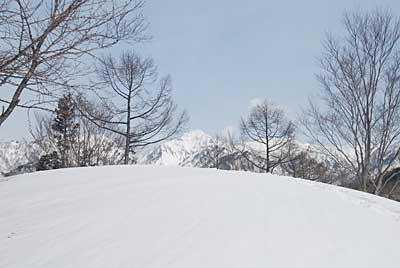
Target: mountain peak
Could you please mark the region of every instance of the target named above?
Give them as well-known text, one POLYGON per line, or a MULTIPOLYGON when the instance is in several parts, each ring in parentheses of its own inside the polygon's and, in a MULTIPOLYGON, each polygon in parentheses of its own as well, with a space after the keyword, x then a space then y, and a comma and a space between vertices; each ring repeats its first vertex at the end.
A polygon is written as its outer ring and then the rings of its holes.
POLYGON ((182 135, 181 138, 170 140, 159 145, 154 147, 152 151, 140 160, 139 161, 140 163, 149 164, 172 165, 180 165, 184 160, 212 144, 212 137, 201 130, 192 130, 182 135))
POLYGON ((192 130, 183 134, 181 138, 183 140, 189 140, 208 139, 212 139, 212 137, 208 134, 201 130, 197 129, 196 130, 192 130))

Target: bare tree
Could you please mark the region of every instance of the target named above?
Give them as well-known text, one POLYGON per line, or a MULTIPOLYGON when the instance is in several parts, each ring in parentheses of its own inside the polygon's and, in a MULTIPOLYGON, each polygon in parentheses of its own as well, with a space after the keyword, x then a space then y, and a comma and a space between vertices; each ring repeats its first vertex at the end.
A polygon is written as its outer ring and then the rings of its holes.
POLYGON ((325 51, 320 61, 322 72, 317 77, 322 87, 321 92, 321 99, 322 107, 312 102, 302 122, 307 135, 321 148, 323 152, 338 164, 352 173, 354 177, 358 182, 360 189, 378 194, 388 185, 389 180, 384 181, 385 173, 395 165, 400 153, 400 49, 399 45, 400 33, 400 20, 388 12, 380 10, 365 13, 345 13, 343 23, 346 35, 342 38, 327 35, 324 47, 325 51))
POLYGON ((299 148, 294 152, 292 156, 287 162, 282 165, 282 169, 283 173, 293 177, 301 178, 309 180, 327 183, 334 183, 334 177, 329 174, 329 169, 330 167, 328 162, 317 158, 311 147, 305 149, 301 149, 299 148))
POLYGON ((250 113, 246 119, 241 119, 240 127, 243 141, 250 141, 250 143, 243 142, 243 156, 258 168, 268 173, 272 171, 278 166, 288 160, 293 145, 294 133, 294 125, 289 121, 285 117, 283 110, 264 99, 264 102, 253 107, 250 113))
POLYGON ((204 154, 205 163, 203 163, 202 167, 221 169, 222 161, 223 156, 227 154, 228 154, 228 148, 229 144, 228 142, 228 138, 222 135, 217 133, 213 137, 211 144, 205 149, 204 154))
MULTIPOLYGON (((39 162, 39 158, 44 156, 50 159, 56 154, 60 161, 59 168, 66 167, 76 167, 120 164, 122 158, 121 147, 121 139, 113 133, 103 128, 100 128, 81 114, 76 110, 73 123, 76 128, 73 142, 69 142, 68 147, 64 145, 60 146, 58 129, 54 128, 55 119, 45 115, 36 115, 35 119, 35 127, 30 130, 33 141, 29 146, 30 151, 27 157, 31 163, 35 164, 39 162), (68 161, 62 160, 66 156, 68 161)), ((109 112, 87 101, 85 105, 97 110, 97 114, 102 114, 104 118, 108 118, 104 115, 109 112)))
POLYGON ((0 6, 0 86, 1 90, 0 101, 3 105, 0 114, 0 126, 7 120, 16 107, 46 109, 46 104, 52 101, 57 90, 68 88, 73 89, 83 81, 79 77, 88 73, 90 60, 87 56, 95 56, 96 51, 110 47, 122 41, 136 42, 147 38, 144 34, 146 27, 141 11, 144 0, 129 0, 125 1, 111 0, 3 0, 0 6))
POLYGON ((100 128, 84 116, 80 115, 79 121, 80 123, 80 134, 78 137, 78 141, 72 147, 73 152, 78 166, 89 166, 110 165, 114 165, 122 163, 122 153, 121 148, 123 148, 122 139, 113 133, 103 128, 100 128))
POLYGON ((117 61, 111 56, 103 58, 98 71, 101 82, 109 89, 113 96, 103 100, 111 115, 110 119, 105 119, 97 116, 89 111, 85 111, 87 117, 98 125, 121 136, 125 139, 124 153, 124 162, 126 165, 129 161, 131 153, 135 153, 135 149, 159 142, 169 138, 181 131, 188 119, 187 115, 185 111, 178 114, 177 106, 172 99, 172 89, 170 76, 159 80, 157 70, 152 59, 143 59, 134 53, 123 53, 117 61))

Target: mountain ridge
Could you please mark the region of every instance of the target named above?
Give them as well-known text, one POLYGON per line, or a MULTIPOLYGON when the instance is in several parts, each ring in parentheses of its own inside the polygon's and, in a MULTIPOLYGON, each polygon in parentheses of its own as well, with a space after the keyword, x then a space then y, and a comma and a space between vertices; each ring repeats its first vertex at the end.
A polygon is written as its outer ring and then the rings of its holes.
MULTIPOLYGON (((215 142, 212 136, 201 130, 191 130, 191 131, 184 133, 181 137, 165 141, 141 150, 136 155, 138 164, 147 164, 173 166, 196 166, 189 161, 193 156, 212 146, 215 142)), ((25 142, 14 141, 6 142, 0 142, 0 173, 6 173, 16 169, 21 166, 29 164, 28 154, 29 148, 29 144, 25 142)))

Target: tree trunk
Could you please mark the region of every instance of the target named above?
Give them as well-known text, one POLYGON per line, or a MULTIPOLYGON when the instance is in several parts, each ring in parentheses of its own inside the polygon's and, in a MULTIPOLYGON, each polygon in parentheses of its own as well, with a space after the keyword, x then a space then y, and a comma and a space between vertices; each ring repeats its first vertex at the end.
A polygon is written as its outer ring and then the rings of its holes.
POLYGON ((266 124, 267 127, 266 128, 265 134, 266 144, 266 153, 265 151, 266 157, 266 173, 270 173, 270 157, 269 153, 270 153, 269 143, 268 123, 268 116, 265 116, 266 124))
POLYGON ((130 143, 131 134, 130 136, 131 128, 131 91, 128 95, 127 110, 127 118, 126 125, 127 123, 126 132, 125 150, 124 155, 124 163, 125 165, 129 164, 130 143))
POLYGON ((33 60, 32 64, 29 70, 18 86, 14 93, 12 98, 7 108, 0 113, 0 127, 6 121, 16 107, 17 107, 20 100, 21 95, 23 91, 32 77, 38 65, 37 61, 33 60))

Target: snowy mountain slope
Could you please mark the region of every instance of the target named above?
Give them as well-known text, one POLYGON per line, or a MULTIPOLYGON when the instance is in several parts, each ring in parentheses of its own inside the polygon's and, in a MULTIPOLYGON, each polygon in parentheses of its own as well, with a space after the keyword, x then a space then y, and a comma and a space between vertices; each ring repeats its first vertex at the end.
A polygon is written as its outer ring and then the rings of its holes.
POLYGON ((16 168, 20 165, 26 164, 28 161, 27 156, 29 148, 25 145, 27 144, 23 142, 14 141, 9 142, 0 142, 0 178, 2 172, 8 172, 16 168))
MULTIPOLYGON (((184 134, 179 138, 166 141, 146 148, 137 152, 136 156, 139 164, 148 165, 161 165, 191 167, 215 167, 215 163, 213 163, 214 146, 218 145, 222 150, 218 157, 220 162, 219 169, 236 170, 259 171, 256 167, 243 158, 240 152, 241 145, 235 145, 236 149, 226 143, 225 144, 200 130, 194 130, 184 134)), ((40 155, 35 155, 28 160, 27 153, 30 149, 31 145, 21 142, 0 142, 0 172, 5 174, 11 171, 13 175, 32 171, 35 163, 31 159, 39 159, 40 155)), ((326 163, 326 157, 313 146, 310 144, 295 142, 300 151, 306 152, 316 159, 326 163)), ((252 150, 264 152, 265 148, 260 144, 253 142, 246 143, 247 148, 252 148, 252 150)), ((119 149, 117 148, 108 159, 123 159, 117 156, 119 149)), ((275 170, 277 173, 284 174, 279 168, 275 170)), ((116 162, 110 161, 114 164, 116 162)))
MULTIPOLYGON (((196 162, 188 163, 188 162, 193 156, 207 149, 214 142, 212 137, 200 130, 194 130, 184 134, 179 138, 167 141, 161 143, 147 148, 137 153, 138 163, 143 164, 168 165, 177 166, 182 165, 195 166, 196 162)), ((0 171, 5 173, 13 170, 19 166, 27 164, 28 162, 26 151, 30 148, 26 143, 17 142, 13 141, 14 142, 0 142, 0 171)))
MULTIPOLYGON (((219 145, 221 152, 219 156, 223 160, 226 165, 231 165, 231 168, 227 166, 224 168, 228 169, 239 169, 247 170, 249 169, 247 161, 241 157, 239 157, 237 151, 233 151, 229 144, 224 144, 213 137, 200 130, 194 130, 186 133, 180 138, 168 141, 148 148, 138 153, 138 164, 148 164, 174 166, 193 167, 212 167, 212 164, 209 163, 212 152, 214 146, 219 145)), ((264 152, 265 148, 254 142, 250 142, 246 144, 254 149, 264 152)))
POLYGON ((151 166, 115 166, 48 171, 16 176, 0 182, 0 267, 27 268, 65 267, 100 268, 105 267, 176 268, 290 267, 325 268, 336 267, 366 268, 371 267, 398 267, 400 254, 398 248, 400 220, 400 204, 386 199, 337 187, 271 175, 186 168, 151 166))
POLYGON ((213 141, 212 137, 200 130, 195 130, 184 134, 181 138, 168 141, 151 147, 145 151, 139 152, 138 157, 138 162, 142 164, 171 165, 176 166, 181 165, 185 160, 195 154, 211 145, 213 141))

